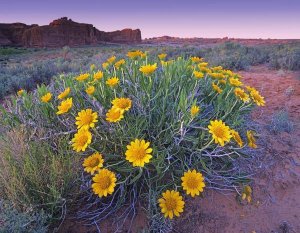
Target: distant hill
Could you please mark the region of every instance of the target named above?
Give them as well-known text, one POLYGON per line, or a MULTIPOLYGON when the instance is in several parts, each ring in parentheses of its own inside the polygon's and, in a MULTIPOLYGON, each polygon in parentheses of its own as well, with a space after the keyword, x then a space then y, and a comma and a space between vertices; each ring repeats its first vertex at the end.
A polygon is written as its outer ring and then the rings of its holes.
POLYGON ((36 24, 28 25, 22 23, 0 24, 0 46, 13 46, 36 47, 56 47, 71 46, 94 45, 105 42, 116 43, 137 43, 141 42, 141 31, 138 29, 134 30, 130 29, 126 29, 110 32, 100 31, 91 24, 79 23, 73 21, 66 17, 65 17, 52 21, 49 25, 41 26, 36 24))
POLYGON ((230 38, 226 37, 222 38, 184 38, 165 36, 161 36, 163 37, 159 37, 147 38, 143 40, 143 43, 150 44, 181 45, 183 44, 188 45, 206 45, 217 44, 227 42, 235 42, 246 45, 261 45, 278 44, 299 43, 300 43, 300 39, 250 39, 230 38))

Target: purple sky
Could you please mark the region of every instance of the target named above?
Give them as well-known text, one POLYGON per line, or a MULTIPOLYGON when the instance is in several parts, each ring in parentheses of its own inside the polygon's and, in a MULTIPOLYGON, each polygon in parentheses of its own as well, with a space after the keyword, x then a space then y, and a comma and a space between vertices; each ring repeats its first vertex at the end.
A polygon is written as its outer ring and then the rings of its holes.
POLYGON ((109 31, 126 28, 140 28, 142 32, 142 37, 146 38, 165 35, 183 37, 206 37, 210 38, 217 37, 256 38, 273 38, 284 39, 293 38, 300 39, 300 0, 204 0, 104 0, 50 0, 0 0, 0 23, 23 22, 29 24, 36 23, 40 25, 48 24, 54 19, 66 16, 77 22, 91 23, 100 30, 109 31))

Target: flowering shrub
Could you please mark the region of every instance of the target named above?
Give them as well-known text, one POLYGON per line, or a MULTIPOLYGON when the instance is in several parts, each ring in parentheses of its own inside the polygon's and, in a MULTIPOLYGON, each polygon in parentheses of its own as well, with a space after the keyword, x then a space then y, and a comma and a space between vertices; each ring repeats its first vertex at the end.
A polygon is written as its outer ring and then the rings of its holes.
POLYGON ((168 218, 172 219, 184 213, 184 205, 188 196, 197 197, 208 187, 216 187, 222 189, 237 188, 246 178, 233 162, 244 155, 243 148, 249 145, 253 148, 257 147, 255 133, 244 128, 244 119, 254 105, 264 106, 265 100, 253 87, 245 87, 239 75, 221 67, 212 67, 200 57, 193 57, 186 59, 179 57, 175 60, 167 60, 167 54, 160 54, 156 59, 150 59, 143 51, 130 51, 125 58, 110 57, 105 63, 92 66, 89 73, 57 77, 50 86, 40 86, 35 93, 20 92, 15 107, 10 109, 20 123, 33 127, 45 128, 47 140, 53 136, 70 135, 70 149, 83 158, 82 201, 90 203, 79 212, 79 217, 92 222, 98 222, 119 210, 123 213, 116 219, 125 218, 135 214, 135 206, 139 200, 147 209, 150 220, 168 218))

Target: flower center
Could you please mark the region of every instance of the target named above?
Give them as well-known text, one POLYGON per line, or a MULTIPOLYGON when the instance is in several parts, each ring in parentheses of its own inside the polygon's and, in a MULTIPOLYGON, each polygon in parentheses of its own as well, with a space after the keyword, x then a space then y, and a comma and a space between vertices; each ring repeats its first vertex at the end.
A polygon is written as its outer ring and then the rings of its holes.
POLYGON ((123 109, 127 108, 128 106, 127 102, 123 101, 119 103, 119 107, 123 109))
POLYGON ((176 201, 174 198, 170 197, 171 198, 167 198, 165 203, 168 210, 175 210, 177 206, 176 201))
POLYGON ((224 130, 222 126, 218 126, 214 129, 214 133, 218 138, 222 138, 226 135, 225 134, 224 130))
POLYGON ((146 154, 146 152, 144 148, 136 148, 135 151, 136 158, 140 160, 144 159, 144 158, 146 154))
POLYGON ((197 187, 196 182, 194 181, 196 181, 195 177, 190 177, 192 178, 187 179, 187 186, 191 189, 196 189, 197 187))
POLYGON ((111 180, 109 176, 104 176, 104 178, 103 176, 99 182, 99 186, 102 188, 100 189, 108 189, 111 184, 111 180))
POLYGON ((85 115, 82 119, 83 124, 88 125, 91 123, 92 123, 93 119, 93 116, 91 115, 85 115))
POLYGON ((90 162, 90 166, 93 167, 94 167, 98 166, 99 162, 99 159, 97 158, 93 158, 90 162))
POLYGON ((88 136, 84 134, 85 135, 80 135, 78 139, 78 143, 80 146, 84 146, 86 143, 88 139, 88 136))

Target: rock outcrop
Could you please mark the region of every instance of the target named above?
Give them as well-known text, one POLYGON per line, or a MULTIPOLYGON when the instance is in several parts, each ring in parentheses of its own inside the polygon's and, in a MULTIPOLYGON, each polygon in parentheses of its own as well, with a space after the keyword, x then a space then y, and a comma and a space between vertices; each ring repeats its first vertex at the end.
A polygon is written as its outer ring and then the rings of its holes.
POLYGON ((105 42, 116 43, 137 43, 141 42, 141 31, 138 29, 134 30, 130 29, 124 29, 120 31, 108 32, 100 31, 91 24, 87 24, 74 22, 70 19, 63 17, 52 22, 48 25, 43 26, 31 25, 31 26, 19 23, 15 24, 0 24, 0 45, 20 46, 31 47, 58 47, 69 46, 94 45, 105 42))
POLYGON ((0 24, 0 45, 9 46, 22 46, 23 44, 22 38, 24 33, 26 30, 36 26, 38 25, 28 25, 21 23, 14 23, 12 24, 0 24))

